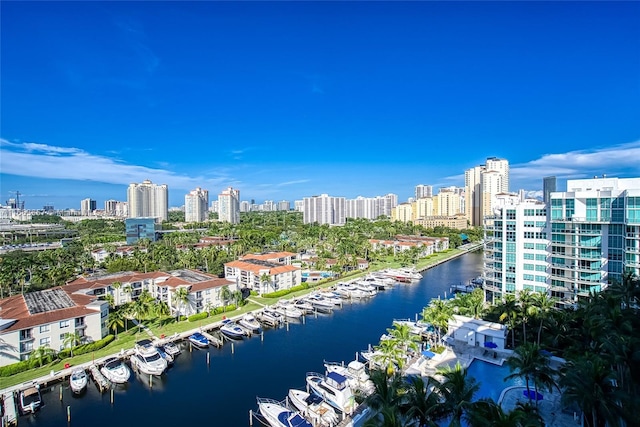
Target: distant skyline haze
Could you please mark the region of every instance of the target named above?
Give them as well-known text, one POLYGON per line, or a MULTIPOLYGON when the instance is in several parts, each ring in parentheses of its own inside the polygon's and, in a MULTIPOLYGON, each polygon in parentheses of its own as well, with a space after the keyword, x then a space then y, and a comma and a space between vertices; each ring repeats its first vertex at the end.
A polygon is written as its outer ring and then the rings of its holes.
POLYGON ((94 198, 100 210, 107 199, 126 200, 127 185, 148 180, 169 187, 169 206, 182 206, 186 193, 200 186, 214 196, 229 186, 239 189, 242 200, 295 200, 322 193, 350 198, 396 193, 401 201, 413 196, 415 185, 464 186, 464 171, 494 156, 510 161, 510 190, 541 191, 544 176, 558 176, 558 191, 568 178, 640 176, 640 2, 52 2, 3 2, 1 16, 0 205, 20 191, 26 208, 80 208, 81 199, 94 198))

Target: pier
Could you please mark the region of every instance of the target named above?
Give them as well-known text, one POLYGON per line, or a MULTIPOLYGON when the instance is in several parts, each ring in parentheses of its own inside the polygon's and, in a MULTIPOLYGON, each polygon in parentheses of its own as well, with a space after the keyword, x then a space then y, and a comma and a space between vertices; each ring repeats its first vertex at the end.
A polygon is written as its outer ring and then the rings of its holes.
POLYGON ((93 364, 89 367, 89 371, 95 383, 98 387, 101 393, 110 388, 110 383, 103 375, 95 364, 93 364))
POLYGON ((210 344, 215 346, 219 348, 223 346, 223 341, 220 337, 212 335, 207 332, 203 331, 202 334, 204 336, 208 339, 210 344))

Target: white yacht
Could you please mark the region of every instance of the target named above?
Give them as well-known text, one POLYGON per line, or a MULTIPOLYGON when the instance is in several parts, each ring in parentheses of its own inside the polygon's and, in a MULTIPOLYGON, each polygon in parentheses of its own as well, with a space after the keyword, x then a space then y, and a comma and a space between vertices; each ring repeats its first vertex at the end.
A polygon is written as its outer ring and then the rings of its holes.
POLYGON ((305 314, 301 310, 293 306, 293 304, 289 304, 285 303, 283 305, 281 301, 272 306, 274 310, 283 316, 288 318, 297 319, 301 318, 305 314))
POLYGON ((327 373, 331 372, 335 372, 347 378, 348 384, 354 392, 358 392, 365 396, 369 395, 375 391, 375 387, 365 369, 365 364, 357 360, 353 360, 345 366, 344 363, 326 362, 324 363, 327 373))
POLYGON ((30 413, 32 414, 39 410, 43 404, 39 384, 35 383, 33 385, 19 391, 18 395, 19 397, 18 402, 20 413, 24 415, 30 413))
POLYGON ((352 283, 352 286, 356 289, 358 289, 362 291, 368 296, 373 296, 377 295, 378 291, 376 287, 370 284, 363 281, 357 281, 352 283))
POLYGON ((315 426, 324 427, 336 426, 339 421, 338 416, 334 408, 316 394, 311 394, 305 391, 294 389, 290 389, 288 393, 288 399, 291 405, 292 405, 315 426))
POLYGON ((253 333, 259 333, 261 330, 261 325, 252 313, 247 313, 238 320, 238 324, 243 327, 249 330, 253 333))
POLYGON ((79 394, 86 388, 88 381, 88 377, 85 370, 81 368, 78 368, 73 370, 69 378, 69 384, 71 389, 73 393, 79 394))
POLYGON ((302 311, 306 314, 309 314, 314 312, 314 307, 308 302, 303 299, 298 299, 300 300, 296 300, 293 304, 294 306, 302 311))
POLYGON ((351 283, 343 283, 345 282, 336 284, 336 291, 340 293, 341 295, 345 295, 349 298, 356 299, 366 298, 372 295, 367 292, 359 289, 351 283))
POLYGON ((320 396, 328 403, 335 408, 347 414, 351 414, 355 409, 357 405, 354 394, 348 384, 348 381, 346 377, 335 372, 330 372, 325 375, 311 372, 306 374, 306 382, 310 389, 316 394, 320 396))
POLYGON ((132 367, 143 373, 151 375, 160 375, 167 369, 168 363, 162 356, 156 347, 148 340, 143 340, 138 342, 137 342, 134 348, 134 354, 131 355, 130 359, 132 367))
POLYGON ((272 399, 258 398, 257 399, 260 416, 261 414, 271 427, 313 427, 313 425, 308 421, 297 411, 293 411, 285 406, 284 402, 278 402, 272 399))
POLYGON ((115 357, 110 357, 105 360, 104 365, 100 368, 100 372, 111 382, 115 384, 121 384, 125 383, 129 380, 131 372, 128 366, 121 360, 115 357))
POLYGON ((334 308, 333 302, 323 297, 319 293, 315 293, 310 295, 306 297, 306 301, 310 303, 317 311, 326 312, 332 312, 334 308))

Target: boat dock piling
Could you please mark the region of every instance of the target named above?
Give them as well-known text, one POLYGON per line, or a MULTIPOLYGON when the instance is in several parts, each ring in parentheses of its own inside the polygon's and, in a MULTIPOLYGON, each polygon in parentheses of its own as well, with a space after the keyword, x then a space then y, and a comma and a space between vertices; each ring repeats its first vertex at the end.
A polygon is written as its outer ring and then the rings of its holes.
POLYGON ((89 367, 89 370, 94 381, 98 387, 101 393, 110 387, 110 383, 103 375, 95 364, 94 364, 89 367))

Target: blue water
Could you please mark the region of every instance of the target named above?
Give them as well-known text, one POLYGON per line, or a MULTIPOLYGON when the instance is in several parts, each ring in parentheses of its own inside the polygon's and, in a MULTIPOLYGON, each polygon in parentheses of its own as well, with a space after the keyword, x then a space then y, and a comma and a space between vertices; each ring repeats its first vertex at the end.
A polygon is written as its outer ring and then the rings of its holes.
POLYGON ((518 378, 514 378, 504 381, 504 378, 511 374, 509 367, 505 364, 500 366, 477 359, 474 359, 468 369, 468 376, 475 378, 480 384, 480 388, 473 399, 490 398, 497 402, 502 391, 507 387, 524 385, 523 379, 518 378))
POLYGON ((256 410, 256 396, 283 400, 290 388, 304 388, 306 371, 324 372, 323 361, 350 361, 355 357, 355 353, 377 343, 380 336, 391 325, 393 318, 414 318, 431 299, 443 295, 451 283, 465 282, 481 273, 482 253, 472 253, 427 270, 419 283, 399 285, 367 301, 348 303, 330 315, 308 316, 305 323, 292 323, 289 328, 269 329, 265 331, 263 342, 257 337, 235 343, 233 355, 229 343, 220 349, 185 351, 178 356, 173 367, 149 387, 148 376, 133 376, 128 385, 116 389, 115 402, 111 406, 109 393, 100 394, 92 383, 84 395, 74 396, 65 384, 63 388, 63 402, 59 400, 59 384, 43 390, 44 407, 34 416, 20 417, 19 425, 48 426, 110 427, 136 424, 169 426, 178 425, 249 426, 249 410, 256 410), (67 424, 67 406, 71 407, 71 423, 67 424), (210 355, 210 366, 206 362, 207 351, 210 355))

